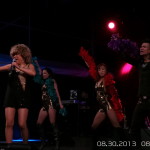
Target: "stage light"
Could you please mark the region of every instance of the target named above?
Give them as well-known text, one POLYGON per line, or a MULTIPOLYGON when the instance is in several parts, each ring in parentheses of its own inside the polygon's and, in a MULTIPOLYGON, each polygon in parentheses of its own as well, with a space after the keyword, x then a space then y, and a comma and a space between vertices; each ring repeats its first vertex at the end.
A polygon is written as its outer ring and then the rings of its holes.
MULTIPOLYGON (((29 142, 38 142, 42 140, 39 139, 28 139, 29 142)), ((13 139, 13 142, 23 142, 23 139, 21 138, 19 139, 13 139)))
POLYGON ((123 75, 128 74, 131 70, 133 66, 131 64, 127 63, 125 63, 121 69, 121 75, 123 75))
POLYGON ((113 22, 109 22, 108 25, 109 29, 114 29, 115 25, 115 23, 113 22))
POLYGON ((107 23, 107 27, 111 32, 112 30, 112 32, 117 30, 117 26, 115 21, 110 21, 108 22, 107 23))

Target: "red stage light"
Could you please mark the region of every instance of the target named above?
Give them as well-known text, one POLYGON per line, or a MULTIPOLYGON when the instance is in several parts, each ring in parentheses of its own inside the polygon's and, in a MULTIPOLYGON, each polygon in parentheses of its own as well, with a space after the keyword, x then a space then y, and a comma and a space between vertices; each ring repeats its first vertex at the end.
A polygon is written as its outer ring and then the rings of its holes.
POLYGON ((110 29, 114 29, 115 27, 115 23, 113 22, 109 22, 108 25, 109 30, 110 29))
POLYGON ((116 31, 116 25, 115 21, 109 21, 107 24, 107 28, 112 31, 116 31))
POLYGON ((121 71, 121 75, 123 75, 128 74, 131 70, 133 66, 131 64, 127 63, 125 63, 122 68, 121 71))

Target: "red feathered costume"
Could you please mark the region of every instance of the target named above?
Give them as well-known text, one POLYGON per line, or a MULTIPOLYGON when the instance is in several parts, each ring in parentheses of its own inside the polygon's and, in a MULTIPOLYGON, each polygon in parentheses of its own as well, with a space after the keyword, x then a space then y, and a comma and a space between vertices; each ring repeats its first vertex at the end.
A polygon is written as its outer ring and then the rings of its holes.
MULTIPOLYGON (((104 86, 106 87, 106 91, 110 96, 111 98, 109 100, 112 107, 116 113, 117 117, 119 122, 123 120, 124 119, 124 115, 122 111, 122 107, 121 100, 119 98, 117 90, 114 85, 115 83, 114 78, 113 80, 113 75, 109 73, 107 73, 104 78, 104 86)), ((89 55, 88 51, 86 51, 82 46, 80 49, 79 56, 81 56, 89 68, 89 72, 92 78, 96 81, 98 81, 98 74, 96 65, 94 60, 92 56, 89 55)))

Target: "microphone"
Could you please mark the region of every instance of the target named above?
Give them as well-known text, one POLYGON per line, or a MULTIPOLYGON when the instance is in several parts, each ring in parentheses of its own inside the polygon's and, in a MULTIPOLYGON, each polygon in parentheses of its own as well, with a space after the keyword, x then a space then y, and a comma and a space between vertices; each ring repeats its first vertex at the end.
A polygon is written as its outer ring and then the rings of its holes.
MULTIPOLYGON (((12 65, 11 70, 15 70, 15 66, 13 66, 12 65)), ((16 59, 13 59, 12 62, 16 62, 16 59)))
POLYGON ((16 59, 14 57, 13 62, 16 62, 16 59))
MULTIPOLYGON (((15 71, 15 65, 14 67, 11 63, 10 73, 9 71, 9 76, 12 76, 14 71, 15 71)), ((13 59, 12 62, 16 62, 16 59, 13 59)))

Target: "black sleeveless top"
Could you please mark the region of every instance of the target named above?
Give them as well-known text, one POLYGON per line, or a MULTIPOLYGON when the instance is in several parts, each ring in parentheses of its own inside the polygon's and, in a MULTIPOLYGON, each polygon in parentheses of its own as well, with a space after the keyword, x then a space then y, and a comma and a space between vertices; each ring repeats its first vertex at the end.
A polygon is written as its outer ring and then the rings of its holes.
POLYGON ((18 76, 19 76, 20 72, 18 72, 14 70, 10 70, 8 77, 8 81, 7 88, 4 101, 4 107, 22 108, 28 108, 30 107, 31 99, 31 89, 32 85, 31 85, 33 82, 33 77, 23 74, 22 74, 26 79, 24 85, 25 83, 25 89, 23 89, 18 76))

